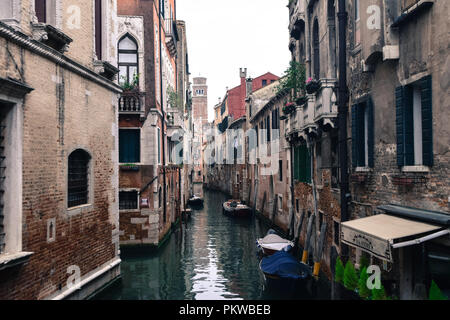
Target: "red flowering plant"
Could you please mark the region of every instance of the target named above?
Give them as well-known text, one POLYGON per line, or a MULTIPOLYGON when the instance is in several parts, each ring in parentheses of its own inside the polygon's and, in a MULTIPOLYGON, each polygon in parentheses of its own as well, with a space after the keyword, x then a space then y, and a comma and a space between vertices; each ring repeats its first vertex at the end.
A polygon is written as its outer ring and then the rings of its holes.
POLYGON ((287 115, 288 114, 292 113, 295 109, 296 104, 293 102, 287 102, 283 108, 283 113, 287 115))
POLYGON ((308 94, 312 94, 316 92, 319 88, 320 87, 320 83, 316 80, 310 77, 306 82, 306 88, 305 86, 306 91, 308 94))

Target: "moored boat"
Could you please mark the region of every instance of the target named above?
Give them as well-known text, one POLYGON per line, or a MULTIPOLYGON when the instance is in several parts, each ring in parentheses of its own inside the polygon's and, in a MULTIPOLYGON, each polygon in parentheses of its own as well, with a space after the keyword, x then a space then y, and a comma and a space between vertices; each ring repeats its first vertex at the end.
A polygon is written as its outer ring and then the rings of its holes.
POLYGON ((188 203, 190 205, 195 206, 199 206, 203 205, 204 200, 203 199, 203 198, 197 195, 192 196, 194 197, 189 198, 188 203))
POLYGON ((257 246, 263 255, 270 256, 277 252, 282 251, 288 251, 294 247, 294 243, 293 242, 283 238, 278 235, 271 229, 265 237, 257 240, 257 246))
POLYGON ((251 216, 252 212, 252 209, 238 200, 230 200, 223 203, 223 214, 228 215, 234 217, 247 217, 251 216))
POLYGON ((289 253, 284 251, 279 251, 271 255, 261 259, 259 267, 264 276, 265 286, 268 290, 281 292, 287 295, 295 295, 308 296, 308 288, 311 278, 311 270, 309 266, 302 263, 289 253))

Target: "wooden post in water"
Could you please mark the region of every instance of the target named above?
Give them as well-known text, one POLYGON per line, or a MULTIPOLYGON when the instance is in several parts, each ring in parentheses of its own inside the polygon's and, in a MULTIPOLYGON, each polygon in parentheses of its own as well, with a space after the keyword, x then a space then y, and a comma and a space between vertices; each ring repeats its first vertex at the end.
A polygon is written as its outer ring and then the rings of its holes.
POLYGON ((305 244, 302 257, 302 262, 306 264, 307 264, 308 260, 308 250, 310 246, 310 242, 312 231, 313 223, 315 219, 315 215, 313 214, 311 214, 309 218, 306 235, 305 244))
POLYGON ((326 221, 324 221, 321 228, 319 241, 315 249, 314 258, 314 267, 313 276, 317 278, 319 276, 321 259, 322 259, 322 256, 326 234, 327 225, 326 221))

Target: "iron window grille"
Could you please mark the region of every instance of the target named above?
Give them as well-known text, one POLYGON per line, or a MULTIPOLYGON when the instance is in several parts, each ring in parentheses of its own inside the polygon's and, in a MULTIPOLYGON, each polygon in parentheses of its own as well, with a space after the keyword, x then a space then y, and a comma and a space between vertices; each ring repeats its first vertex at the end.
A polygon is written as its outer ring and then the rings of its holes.
POLYGON ((68 207, 74 207, 88 203, 88 197, 89 185, 88 181, 89 169, 89 163, 90 157, 85 151, 81 150, 76 150, 69 155, 68 178, 68 207))
POLYGON ((4 195, 5 191, 4 187, 6 176, 5 171, 6 173, 6 167, 5 146, 4 142, 5 138, 5 128, 7 128, 3 125, 4 119, 4 115, 1 119, 0 132, 0 254, 4 253, 6 244, 6 232, 4 222, 4 195))
POLYGON ((119 194, 119 209, 122 210, 129 210, 138 209, 138 195, 137 191, 120 191, 119 194))

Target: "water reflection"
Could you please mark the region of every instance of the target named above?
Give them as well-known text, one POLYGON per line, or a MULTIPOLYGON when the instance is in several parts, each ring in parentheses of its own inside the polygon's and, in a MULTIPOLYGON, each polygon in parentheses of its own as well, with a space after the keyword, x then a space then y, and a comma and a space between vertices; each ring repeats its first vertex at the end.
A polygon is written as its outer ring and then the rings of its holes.
POLYGON ((263 293, 263 285, 262 278, 258 270, 258 261, 255 249, 255 238, 265 235, 268 228, 258 220, 236 220, 222 214, 221 205, 226 199, 224 194, 213 192, 205 192, 205 200, 204 207, 194 212, 190 221, 180 229, 176 230, 164 247, 156 253, 131 257, 122 256, 122 279, 121 284, 104 292, 98 299, 156 300, 161 299, 181 300, 242 299, 257 299, 268 298, 263 293))

